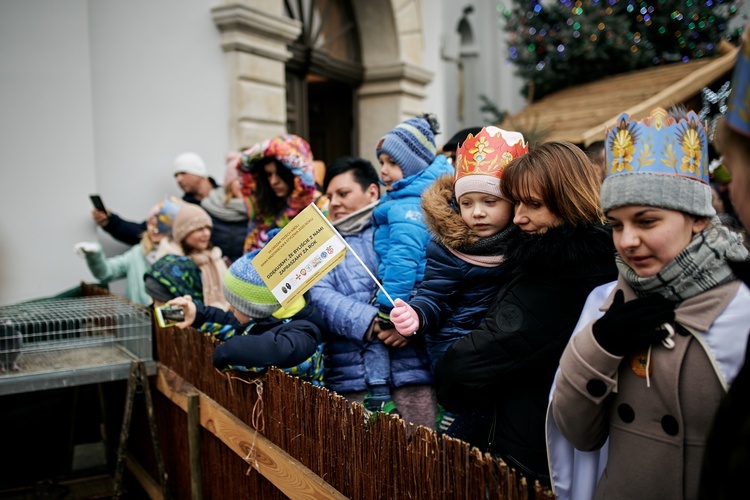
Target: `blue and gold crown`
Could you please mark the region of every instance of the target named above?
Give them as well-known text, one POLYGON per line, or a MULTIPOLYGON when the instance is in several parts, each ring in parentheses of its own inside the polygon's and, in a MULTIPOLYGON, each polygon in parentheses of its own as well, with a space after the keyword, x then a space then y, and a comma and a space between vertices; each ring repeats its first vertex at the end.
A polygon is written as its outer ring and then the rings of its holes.
POLYGON ((685 175, 708 183, 708 144, 706 134, 700 119, 695 112, 689 111, 684 119, 677 120, 669 116, 666 110, 656 107, 649 116, 640 121, 630 121, 628 114, 623 113, 617 120, 616 125, 609 130, 606 140, 607 176, 636 172, 646 172, 685 175))
POLYGON ((606 135, 606 155, 607 167, 601 195, 602 208, 605 212, 621 206, 636 205, 653 206, 677 210, 700 216, 710 216, 716 214, 711 205, 708 163, 708 143, 705 130, 697 114, 692 111, 687 112, 684 118, 677 119, 670 116, 663 108, 657 108, 642 120, 631 120, 628 114, 622 114, 606 135))
POLYGON ((732 82, 732 90, 730 95, 726 117, 728 125, 739 134, 750 137, 750 34, 747 29, 743 37, 743 44, 738 54, 734 70, 732 82))

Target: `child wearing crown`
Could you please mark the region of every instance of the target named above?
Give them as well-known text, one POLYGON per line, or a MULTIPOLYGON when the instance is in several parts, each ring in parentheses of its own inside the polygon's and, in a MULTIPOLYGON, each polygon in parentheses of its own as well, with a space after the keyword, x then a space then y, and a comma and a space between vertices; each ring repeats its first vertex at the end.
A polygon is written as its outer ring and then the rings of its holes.
MULTIPOLYGON (((398 298, 389 318, 402 336, 424 335, 433 368, 451 344, 478 326, 485 315, 501 284, 506 270, 502 264, 508 231, 513 215, 513 205, 502 196, 500 183, 504 167, 514 158, 526 153, 528 148, 521 133, 502 130, 496 127, 485 127, 475 135, 469 134, 457 150, 455 177, 449 174, 438 179, 422 196, 422 208, 432 239, 427 248, 427 259, 424 279, 416 295, 407 303, 398 298)), ((438 432, 446 432, 456 415, 446 412, 441 406, 437 424, 438 432)))
MULTIPOLYGON (((693 111, 669 114, 661 108, 639 122, 623 114, 606 136, 607 170, 601 193, 601 206, 612 228, 619 276, 617 281, 597 288, 590 294, 576 329, 562 356, 549 411, 563 437, 579 451, 599 450, 608 440, 608 446, 602 454, 606 464, 593 493, 593 498, 696 498, 705 441, 716 407, 740 369, 750 321, 750 289, 736 278, 727 262, 747 260, 748 254, 739 236, 726 230, 715 217, 708 180, 706 133, 698 117, 693 111)), ((561 455, 551 451, 553 482, 570 486, 557 475, 561 455)), ((558 490, 559 498, 584 498, 582 491, 564 493, 558 490)), ((555 449, 554 432, 549 432, 550 450, 555 449)))

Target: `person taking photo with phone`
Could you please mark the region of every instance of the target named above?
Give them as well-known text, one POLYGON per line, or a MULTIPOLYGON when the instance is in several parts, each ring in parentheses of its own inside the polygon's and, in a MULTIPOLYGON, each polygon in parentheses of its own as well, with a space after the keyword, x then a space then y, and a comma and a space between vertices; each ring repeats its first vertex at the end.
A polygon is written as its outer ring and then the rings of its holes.
POLYGON ((159 257, 159 247, 161 243, 172 235, 172 223, 182 204, 181 200, 171 197, 163 200, 153 207, 147 218, 146 230, 142 233, 140 242, 132 247, 121 255, 109 258, 105 256, 100 244, 95 242, 81 242, 74 245, 74 250, 76 254, 86 259, 87 264, 94 277, 104 284, 120 279, 125 278, 127 282, 125 297, 137 303, 145 305, 151 304, 152 300, 146 289, 143 277, 147 270, 159 257))
MULTIPOLYGON (((173 170, 175 179, 180 188, 184 192, 182 199, 185 203, 200 204, 202 200, 208 197, 212 189, 219 186, 208 173, 207 167, 204 161, 198 154, 191 152, 185 152, 177 156, 173 162, 173 170)), ((123 219, 116 214, 95 206, 92 216, 96 224, 115 239, 129 245, 136 245, 140 240, 141 235, 146 229, 147 221, 135 222, 123 219)))
MULTIPOLYGON (((220 370, 235 370, 261 373, 271 366, 276 366, 315 385, 323 385, 323 356, 322 333, 325 327, 323 319, 307 293, 297 298, 289 307, 283 308, 251 263, 260 250, 256 250, 243 256, 231 265, 223 278, 223 295, 232 306, 229 312, 193 301, 191 296, 177 297, 166 304, 182 308, 186 319, 175 326, 182 328, 193 327, 212 335, 221 342, 214 351, 213 360, 214 366, 220 370)), ((272 237, 279 230, 272 230, 268 237, 272 237)))

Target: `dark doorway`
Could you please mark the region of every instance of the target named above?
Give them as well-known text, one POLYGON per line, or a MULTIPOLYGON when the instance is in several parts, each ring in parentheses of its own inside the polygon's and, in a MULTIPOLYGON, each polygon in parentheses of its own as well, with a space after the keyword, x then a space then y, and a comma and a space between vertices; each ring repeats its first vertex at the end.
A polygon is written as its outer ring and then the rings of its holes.
POLYGON ((358 33, 350 4, 342 0, 286 0, 285 5, 286 16, 301 22, 302 30, 299 38, 288 47, 293 56, 287 63, 286 71, 287 87, 287 130, 308 140, 315 158, 327 164, 340 156, 359 154, 356 148, 355 92, 362 80, 363 70, 361 63, 358 33))
POLYGON ((308 82, 308 98, 309 140, 316 158, 328 164, 333 160, 341 156, 354 154, 354 124, 353 93, 352 87, 342 82, 328 81, 308 82))

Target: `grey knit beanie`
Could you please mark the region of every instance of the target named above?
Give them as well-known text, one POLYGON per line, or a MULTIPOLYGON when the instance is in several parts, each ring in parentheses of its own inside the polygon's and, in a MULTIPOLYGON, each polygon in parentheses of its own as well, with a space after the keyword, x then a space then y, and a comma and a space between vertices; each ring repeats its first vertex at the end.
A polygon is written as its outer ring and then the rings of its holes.
POLYGON ((608 132, 606 140, 606 153, 607 169, 601 192, 601 205, 604 213, 621 206, 642 205, 675 210, 698 216, 711 216, 716 215, 711 203, 708 164, 708 143, 703 125, 695 112, 690 111, 682 118, 671 117, 663 108, 656 108, 650 115, 639 121, 630 119, 628 114, 622 114, 608 132))

